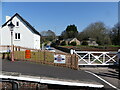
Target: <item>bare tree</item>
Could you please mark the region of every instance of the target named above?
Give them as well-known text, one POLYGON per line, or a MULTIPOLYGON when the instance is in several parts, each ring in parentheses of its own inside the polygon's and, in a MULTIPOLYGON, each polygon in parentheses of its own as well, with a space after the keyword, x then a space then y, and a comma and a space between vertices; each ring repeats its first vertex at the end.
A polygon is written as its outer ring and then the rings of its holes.
POLYGON ((100 45, 111 44, 111 42, 108 32, 108 30, 103 22, 96 22, 91 24, 82 31, 84 32, 79 33, 78 38, 80 40, 84 40, 90 38, 91 38, 95 39, 98 44, 100 45))
POLYGON ((115 25, 110 32, 110 37, 112 41, 112 44, 115 45, 120 45, 120 23, 119 23, 115 25))
POLYGON ((51 30, 47 30, 49 31, 42 31, 41 34, 45 42, 46 41, 52 41, 56 39, 56 34, 51 30))

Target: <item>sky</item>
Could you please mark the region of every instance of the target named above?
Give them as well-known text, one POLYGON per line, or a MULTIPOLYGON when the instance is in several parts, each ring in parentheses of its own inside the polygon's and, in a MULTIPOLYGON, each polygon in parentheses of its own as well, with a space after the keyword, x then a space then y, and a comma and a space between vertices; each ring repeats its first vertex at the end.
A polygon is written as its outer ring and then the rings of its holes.
POLYGON ((57 34, 55 35, 60 35, 62 31, 64 31, 68 25, 72 25, 74 24, 76 25, 79 32, 83 31, 89 24, 100 21, 104 23, 106 26, 111 28, 112 27, 118 22, 118 3, 116 2, 2 2, 2 24, 6 23, 5 22, 5 16, 12 16, 16 13, 20 14, 23 18, 29 22, 36 30, 40 32, 43 31, 51 30, 55 32, 57 34))

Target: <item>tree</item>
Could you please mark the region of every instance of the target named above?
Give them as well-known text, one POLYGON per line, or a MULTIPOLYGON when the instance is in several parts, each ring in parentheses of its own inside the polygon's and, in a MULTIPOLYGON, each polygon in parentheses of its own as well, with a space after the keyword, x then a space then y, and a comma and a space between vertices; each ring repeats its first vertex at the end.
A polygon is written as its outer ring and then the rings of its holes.
POLYGON ((61 35, 63 39, 74 38, 78 35, 77 27, 74 25, 68 25, 66 29, 67 30, 64 30, 61 34, 61 35))
MULTIPOLYGON (((49 31, 42 31, 41 34, 44 38, 45 36, 44 41, 51 41, 55 40, 56 36, 54 32, 51 30, 47 30, 49 31)), ((43 39, 42 38, 42 40, 43 40, 43 39)))
POLYGON ((58 38, 62 40, 64 39, 67 39, 68 37, 68 35, 65 29, 61 34, 62 35, 58 38))
POLYGON ((43 36, 47 36, 47 31, 43 31, 39 33, 42 35, 43 36))
POLYGON ((91 24, 89 26, 83 30, 83 32, 79 33, 78 39, 80 40, 84 40, 90 38, 97 40, 96 41, 99 45, 103 45, 108 44, 106 45, 111 44, 111 41, 109 35, 108 30, 104 23, 102 22, 96 22, 91 24))
POLYGON ((119 23, 115 25, 110 32, 110 37, 112 41, 112 44, 115 45, 120 45, 120 23, 119 23))

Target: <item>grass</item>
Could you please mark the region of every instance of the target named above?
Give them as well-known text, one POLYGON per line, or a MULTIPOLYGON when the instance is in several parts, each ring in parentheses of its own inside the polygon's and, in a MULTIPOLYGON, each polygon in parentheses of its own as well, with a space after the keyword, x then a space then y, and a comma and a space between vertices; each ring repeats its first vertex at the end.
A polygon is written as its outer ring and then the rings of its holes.
POLYGON ((49 52, 31 52, 31 58, 27 59, 29 58, 25 58, 25 51, 15 51, 14 54, 15 59, 19 59, 17 60, 21 59, 22 60, 35 61, 35 62, 44 61, 44 60, 49 62, 53 62, 54 60, 54 54, 49 52))
POLYGON ((120 45, 109 45, 112 47, 120 47, 120 45))
MULTIPOLYGON (((76 47, 120 47, 120 45, 104 45, 94 46, 82 45, 76 45, 76 47)), ((61 47, 71 46, 73 45, 67 45, 61 46, 60 44, 61 47)))

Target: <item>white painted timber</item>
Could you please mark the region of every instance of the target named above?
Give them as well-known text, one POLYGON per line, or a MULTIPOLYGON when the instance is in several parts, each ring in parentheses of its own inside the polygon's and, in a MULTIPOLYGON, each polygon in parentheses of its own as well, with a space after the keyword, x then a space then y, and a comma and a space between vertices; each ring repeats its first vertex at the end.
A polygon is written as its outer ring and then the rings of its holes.
POLYGON ((78 56, 78 65, 113 65, 115 61, 116 62, 117 62, 116 57, 117 57, 116 53, 117 55, 117 52, 107 52, 93 51, 75 51, 74 49, 74 53, 78 56))

